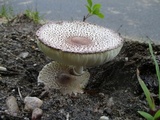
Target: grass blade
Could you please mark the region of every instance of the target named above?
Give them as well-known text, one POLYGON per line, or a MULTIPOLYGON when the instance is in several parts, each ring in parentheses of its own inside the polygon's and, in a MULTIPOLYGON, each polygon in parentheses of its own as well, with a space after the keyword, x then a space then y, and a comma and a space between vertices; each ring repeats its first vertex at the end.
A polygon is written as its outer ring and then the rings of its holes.
POLYGON ((147 101, 149 105, 150 109, 154 111, 155 109, 155 104, 153 98, 152 98, 149 90, 146 86, 142 79, 141 79, 139 75, 139 71, 137 68, 137 77, 140 85, 145 95, 147 101))
POLYGON ((159 83, 158 87, 159 85, 158 95, 159 100, 160 98, 160 72, 158 63, 154 54, 153 53, 153 49, 151 43, 152 42, 148 42, 149 46, 149 50, 155 65, 156 73, 158 80, 158 85, 159 83))
POLYGON ((148 120, 154 120, 154 117, 152 116, 148 113, 143 111, 138 111, 139 114, 148 120))
POLYGON ((155 113, 154 118, 154 120, 158 120, 156 119, 160 118, 160 110, 159 110, 155 113))

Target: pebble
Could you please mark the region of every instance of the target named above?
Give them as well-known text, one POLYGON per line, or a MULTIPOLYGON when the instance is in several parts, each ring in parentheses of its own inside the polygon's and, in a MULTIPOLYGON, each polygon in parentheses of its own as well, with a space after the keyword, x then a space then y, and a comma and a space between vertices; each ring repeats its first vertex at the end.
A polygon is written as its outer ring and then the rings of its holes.
POLYGON ((112 109, 108 107, 104 109, 103 113, 106 113, 110 115, 112 113, 112 109))
POLYGON ((99 96, 103 98, 105 97, 105 94, 103 93, 99 93, 99 96))
POLYGON ((12 88, 12 92, 15 92, 17 90, 13 89, 12 88))
POLYGON ((127 90, 123 91, 126 93, 129 91, 127 90))
POLYGON ((0 71, 5 71, 3 72, 7 71, 7 68, 0 66, 0 71))
POLYGON ((29 120, 29 118, 25 117, 24 116, 24 120, 29 120))
POLYGON ((43 102, 43 101, 36 97, 26 97, 24 98, 25 108, 23 108, 27 111, 32 111, 36 108, 40 108, 42 106, 43 102))
POLYGON ((0 117, 2 120, 6 117, 4 115, 1 115, 0 117))
POLYGON ((125 57, 125 61, 128 62, 129 58, 128 60, 128 57, 125 57))
POLYGON ((38 65, 36 63, 32 65, 34 66, 34 67, 38 65))
POLYGON ((29 53, 30 52, 23 52, 19 54, 19 57, 26 59, 24 58, 28 57, 29 53))
POLYGON ((32 113, 32 120, 40 120, 42 116, 43 112, 42 109, 38 108, 35 108, 32 113))
POLYGON ((105 116, 101 116, 99 120, 109 120, 109 117, 105 116))
POLYGON ((8 108, 8 111, 7 112, 13 116, 17 116, 18 112, 19 114, 19 109, 16 98, 13 96, 9 96, 6 100, 6 104, 8 108))
POLYGON ((111 96, 108 100, 107 104, 108 105, 106 106, 111 108, 114 104, 113 98, 111 96))

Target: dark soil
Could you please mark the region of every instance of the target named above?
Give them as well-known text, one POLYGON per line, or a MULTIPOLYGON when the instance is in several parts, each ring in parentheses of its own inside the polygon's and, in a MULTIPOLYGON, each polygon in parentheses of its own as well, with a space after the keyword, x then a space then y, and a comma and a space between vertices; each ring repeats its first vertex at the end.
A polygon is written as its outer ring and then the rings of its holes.
MULTIPOLYGON (((57 90, 53 90, 47 95, 41 95, 44 91, 43 85, 37 85, 37 77, 39 72, 43 67, 52 60, 47 57, 37 48, 35 32, 42 25, 36 24, 31 20, 27 19, 27 17, 22 15, 13 20, 6 24, 0 24, 0 66, 6 67, 8 71, 0 71, 0 119, 5 120, 20 120, 24 119, 26 120, 31 119, 31 113, 24 111, 24 104, 19 95, 18 90, 19 89, 21 93, 23 98, 27 96, 32 96, 40 98, 44 102, 41 108, 43 112, 42 120, 66 120, 66 116, 69 115, 69 120, 98 120, 102 116, 108 116, 112 120, 142 120, 141 116, 136 111, 141 110, 148 111, 148 106, 145 100, 144 95, 138 83, 136 73, 136 69, 139 68, 141 77, 145 82, 152 92, 156 94, 157 88, 156 76, 155 72, 155 68, 153 63, 149 52, 148 45, 144 43, 135 42, 131 41, 125 41, 124 45, 120 53, 114 60, 103 65, 98 67, 88 69, 91 74, 90 81, 88 85, 85 90, 85 94, 71 95, 63 95, 57 90), (15 96, 17 99, 19 107, 21 112, 16 117, 6 113, 5 110, 7 110, 6 102, 6 98, 11 95, 15 96)), ((154 51, 159 59, 160 55, 160 46, 153 45, 154 51)))

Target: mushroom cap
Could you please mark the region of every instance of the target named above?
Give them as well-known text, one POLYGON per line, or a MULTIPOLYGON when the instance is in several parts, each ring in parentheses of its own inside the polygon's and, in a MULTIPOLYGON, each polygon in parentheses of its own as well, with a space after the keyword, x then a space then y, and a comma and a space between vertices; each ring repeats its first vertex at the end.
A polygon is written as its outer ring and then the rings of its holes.
POLYGON ((60 22, 54 23, 56 22, 51 22, 42 26, 37 32, 36 34, 38 37, 38 45, 41 50, 48 56, 54 60, 66 64, 80 66, 94 66, 102 64, 111 60, 119 53, 123 45, 123 40, 119 35, 112 31, 106 28, 96 25, 84 22, 75 21, 71 22, 63 21, 65 22, 60 22))

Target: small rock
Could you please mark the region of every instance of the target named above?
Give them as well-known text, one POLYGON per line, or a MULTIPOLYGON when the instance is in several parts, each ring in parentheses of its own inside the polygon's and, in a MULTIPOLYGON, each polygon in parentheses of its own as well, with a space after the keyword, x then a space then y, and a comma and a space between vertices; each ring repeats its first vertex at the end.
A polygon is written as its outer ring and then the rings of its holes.
POLYGON ((38 65, 36 63, 32 65, 34 66, 34 67, 38 65))
POLYGON ((8 21, 5 17, 1 17, 0 20, 0 25, 4 23, 7 23, 8 21))
POLYGON ((31 120, 29 118, 25 117, 24 116, 24 120, 31 120))
POLYGON ((0 66, 0 71, 5 71, 3 72, 7 71, 7 68, 0 66))
POLYGON ((28 57, 29 53, 30 52, 23 52, 19 54, 19 57, 26 59, 24 58, 28 57))
POLYGON ((40 120, 42 116, 43 112, 40 108, 35 108, 32 113, 32 120, 40 120))
POLYGON ((32 111, 36 108, 42 107, 41 106, 43 103, 43 101, 36 97, 25 97, 24 101, 25 105, 25 108, 23 108, 27 111, 32 111))
POLYGON ((15 92, 17 90, 13 89, 12 88, 12 92, 15 92))
POLYGON ((123 91, 126 93, 129 91, 127 90, 123 91))
POLYGON ((157 51, 155 51, 154 54, 157 55, 157 51))
POLYGON ((128 62, 128 57, 125 57, 125 61, 128 62))
POLYGON ((112 97, 108 99, 107 106, 111 108, 114 104, 113 98, 112 97))
POLYGON ((108 107, 104 109, 103 113, 107 113, 105 114, 110 115, 112 114, 112 109, 108 107))
POLYGON ((36 51, 40 51, 39 48, 36 47, 35 49, 36 51))
POLYGON ((4 115, 1 115, 0 117, 2 120, 6 117, 4 115))
POLYGON ((10 96, 6 99, 6 103, 8 108, 9 115, 10 114, 13 116, 17 116, 18 112, 19 114, 19 109, 16 98, 14 96, 10 96))
POLYGON ((101 116, 99 120, 109 120, 109 117, 105 116, 101 116))
POLYGON ((105 97, 105 94, 103 93, 99 93, 99 96, 103 98, 105 97))

